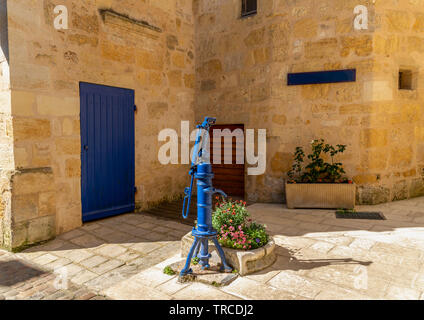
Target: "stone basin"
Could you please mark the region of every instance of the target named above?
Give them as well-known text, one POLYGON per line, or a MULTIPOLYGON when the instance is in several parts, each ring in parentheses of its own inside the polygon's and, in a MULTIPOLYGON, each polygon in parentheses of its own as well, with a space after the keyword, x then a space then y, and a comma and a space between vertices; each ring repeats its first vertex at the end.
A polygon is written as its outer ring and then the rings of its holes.
MULTIPOLYGON (((225 253, 226 258, 229 265, 238 271, 241 276, 247 275, 264 269, 272 265, 276 261, 275 244, 274 240, 270 235, 269 241, 266 245, 260 248, 252 250, 239 250, 222 247, 225 253)), ((194 241, 194 238, 190 232, 183 237, 181 241, 181 251, 182 257, 187 257, 189 251, 194 241)), ((217 251, 215 245, 209 240, 209 252, 217 251)))

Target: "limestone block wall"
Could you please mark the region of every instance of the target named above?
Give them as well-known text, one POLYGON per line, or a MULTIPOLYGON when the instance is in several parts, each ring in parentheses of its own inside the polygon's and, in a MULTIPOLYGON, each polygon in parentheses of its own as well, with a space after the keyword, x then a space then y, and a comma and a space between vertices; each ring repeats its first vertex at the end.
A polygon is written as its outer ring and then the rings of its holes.
POLYGON ((9 242, 11 235, 11 192, 10 177, 14 170, 12 127, 11 108, 9 67, 8 40, 7 30, 8 30, 6 1, 0 1, 0 246, 9 242))
POLYGON ((401 62, 415 66, 415 70, 419 71, 418 60, 423 61, 419 48, 423 34, 419 14, 423 7, 420 1, 365 1, 369 14, 368 30, 354 30, 354 8, 360 3, 352 0, 296 1, 280 0, 258 1, 258 14, 247 18, 240 18, 241 1, 235 0, 196 0, 194 6, 197 56, 196 65, 196 116, 199 121, 206 114, 217 116, 220 123, 244 123, 247 129, 267 128, 267 172, 261 176, 246 176, 246 193, 251 201, 284 201, 284 180, 292 162, 292 154, 296 146, 303 146, 308 151, 311 140, 322 138, 333 144, 345 144, 349 147, 340 160, 344 163, 347 174, 358 184, 358 203, 378 203, 423 194, 418 141, 421 119, 420 89, 412 93, 399 92, 397 88, 397 73, 401 62), (287 73, 345 69, 357 69, 357 82, 346 83, 296 86, 287 86, 287 73), (383 3, 389 3, 394 7, 403 2, 408 16, 409 35, 404 36, 404 45, 394 49, 408 59, 387 54, 384 50, 392 50, 399 35, 391 35, 383 3), (399 191, 399 180, 406 186, 399 191), (413 118, 414 128, 407 125, 413 118))
POLYGON ((80 81, 134 89, 137 108, 135 119, 136 195, 137 207, 146 207, 164 199, 179 196, 187 182, 185 168, 176 165, 162 166, 157 159, 159 146, 158 133, 163 128, 179 128, 181 120, 193 121, 194 79, 194 34, 191 0, 118 0, 43 0, 37 1, 15 0, 8 2, 8 10, 11 80, 11 113, 13 117, 14 166, 15 172, 12 178, 12 224, 13 236, 9 247, 15 248, 47 239, 81 225, 80 115, 79 86, 80 81), (56 30, 53 23, 55 16, 53 9, 59 4, 68 7, 69 25, 68 30, 56 30))
POLYGON ((383 202, 402 199, 424 195, 424 78, 424 1, 420 0, 414 1, 389 1, 377 1, 376 8, 376 22, 373 41, 373 49, 375 57, 372 84, 366 95, 376 113, 370 114, 362 133, 364 148, 361 152, 360 170, 363 172, 358 181, 363 185, 359 190, 360 197, 367 203, 383 202), (399 90, 399 71, 408 71, 412 73, 412 90, 399 90))

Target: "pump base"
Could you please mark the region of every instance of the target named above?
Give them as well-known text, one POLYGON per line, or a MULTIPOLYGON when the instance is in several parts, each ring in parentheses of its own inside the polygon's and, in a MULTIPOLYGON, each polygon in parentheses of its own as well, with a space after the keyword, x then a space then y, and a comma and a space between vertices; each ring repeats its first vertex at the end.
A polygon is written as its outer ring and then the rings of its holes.
POLYGON ((216 231, 201 235, 195 228, 193 231, 194 241, 189 251, 187 258, 186 263, 184 267, 180 273, 180 277, 188 275, 192 273, 192 269, 190 267, 192 259, 196 257, 200 259, 200 264, 204 270, 210 268, 209 261, 211 256, 208 251, 208 241, 212 240, 217 250, 221 260, 221 272, 231 273, 233 269, 227 264, 224 252, 218 241, 216 237, 216 231))

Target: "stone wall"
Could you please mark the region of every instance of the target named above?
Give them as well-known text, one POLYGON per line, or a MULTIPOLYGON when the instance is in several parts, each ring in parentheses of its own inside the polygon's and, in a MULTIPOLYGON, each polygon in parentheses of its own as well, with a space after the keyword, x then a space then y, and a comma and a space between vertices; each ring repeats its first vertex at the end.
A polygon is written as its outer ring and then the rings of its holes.
POLYGON ((297 145, 309 148, 310 140, 322 138, 333 144, 347 144, 348 150, 342 157, 347 173, 358 185, 358 203, 377 203, 424 195, 423 169, 424 163, 423 73, 424 69, 424 0, 408 0, 362 1, 369 9, 369 29, 357 31, 353 27, 355 0, 266 0, 258 2, 258 15, 241 19, 241 0, 15 0, 0 2, 1 21, 8 26, 1 29, 0 148, 2 156, 0 160, 0 246, 16 248, 47 239, 81 225, 79 81, 135 89, 137 109, 136 116, 136 203, 139 208, 145 208, 167 199, 179 197, 187 182, 187 167, 177 165, 162 166, 157 160, 159 131, 164 128, 179 128, 181 120, 201 122, 206 115, 217 117, 220 124, 242 124, 251 129, 267 128, 267 169, 264 175, 246 177, 246 193, 250 201, 284 202, 284 181, 292 163, 292 153, 297 145), (356 68, 358 81, 349 83, 295 86, 287 86, 287 73, 356 68), (69 30, 55 30, 53 22, 55 5, 65 5, 69 12, 69 30), (398 70, 410 70, 413 75, 413 90, 398 90, 398 70))
POLYGON ((158 134, 162 128, 179 128, 181 119, 193 121, 194 79, 194 33, 191 0, 101 0, 43 0, 37 1, 15 0, 8 2, 10 55, 11 59, 11 112, 13 116, 13 129, 15 173, 12 178, 13 238, 10 247, 14 248, 41 241, 81 225, 80 115, 79 86, 80 81, 134 89, 137 108, 135 119, 136 195, 136 204, 138 208, 146 207, 165 199, 179 196, 187 182, 186 169, 181 166, 161 166, 157 159, 159 145, 158 134), (54 11, 55 5, 64 5, 68 8, 69 30, 56 30, 53 23, 55 16, 54 11))
POLYGON ((2 0, 0 3, 0 156, 0 242, 0 246, 10 243, 11 233, 11 193, 10 178, 14 170, 13 153, 12 126, 10 94, 10 88, 8 42, 7 6, 6 1, 2 0))
POLYGON ((194 0, 197 59, 196 64, 196 117, 198 121, 206 115, 217 116, 221 124, 244 123, 247 129, 267 128, 267 172, 261 176, 246 176, 246 193, 251 201, 284 201, 284 180, 292 162, 292 154, 296 146, 304 146, 309 152, 311 140, 322 138, 333 144, 345 144, 349 147, 340 160, 344 163, 347 174, 358 184, 358 203, 376 203, 424 194, 422 186, 422 141, 422 114, 423 106, 419 99, 422 91, 422 43, 424 35, 421 23, 422 1, 377 1, 363 1, 369 11, 369 29, 360 31, 353 29, 354 9, 359 3, 353 0, 299 1, 280 0, 258 1, 258 14, 247 18, 241 18, 241 0, 194 0), (343 69, 357 69, 357 81, 353 83, 287 86, 287 73, 343 69), (416 92, 400 92, 397 88, 397 74, 400 64, 412 65, 418 73, 419 83, 416 92), (403 13, 387 12, 388 2, 394 7, 402 7, 403 13), (399 35, 407 30, 406 36, 399 35))
POLYGON ((420 0, 412 1, 389 1, 378 1, 375 9, 377 14, 373 42, 374 62, 372 85, 366 93, 366 98, 370 101, 375 112, 369 115, 362 133, 364 148, 361 152, 360 169, 362 173, 357 181, 363 185, 359 190, 359 195, 363 202, 370 203, 392 201, 424 195, 424 62, 424 1, 420 0), (399 70, 408 70, 412 72, 412 90, 399 90, 398 84, 399 70))

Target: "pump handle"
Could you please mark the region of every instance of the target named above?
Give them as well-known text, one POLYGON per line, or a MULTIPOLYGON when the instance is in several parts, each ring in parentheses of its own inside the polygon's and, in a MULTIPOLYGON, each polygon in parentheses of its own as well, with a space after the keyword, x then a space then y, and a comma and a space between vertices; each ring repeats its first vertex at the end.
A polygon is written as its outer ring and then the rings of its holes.
POLYGON ((189 215, 191 199, 192 195, 192 191, 194 180, 194 169, 193 167, 190 171, 191 179, 190 187, 186 188, 185 189, 184 191, 185 195, 183 203, 182 215, 184 219, 187 219, 188 215, 189 215), (186 202, 187 204, 187 210, 186 207, 186 202))

